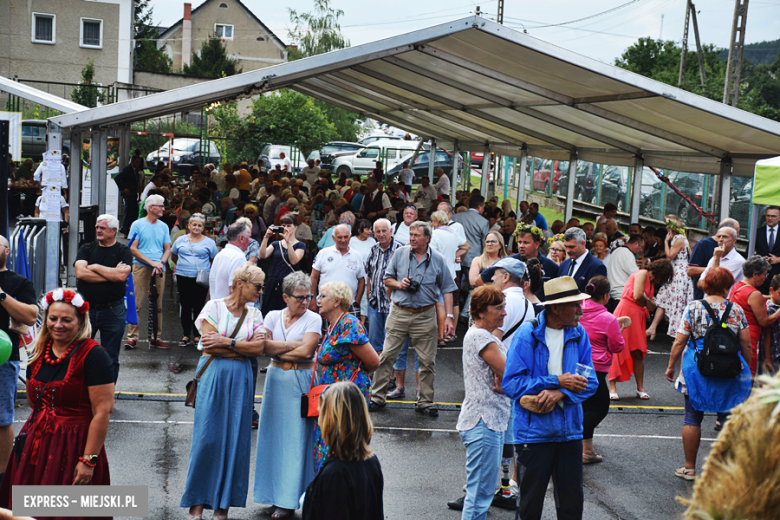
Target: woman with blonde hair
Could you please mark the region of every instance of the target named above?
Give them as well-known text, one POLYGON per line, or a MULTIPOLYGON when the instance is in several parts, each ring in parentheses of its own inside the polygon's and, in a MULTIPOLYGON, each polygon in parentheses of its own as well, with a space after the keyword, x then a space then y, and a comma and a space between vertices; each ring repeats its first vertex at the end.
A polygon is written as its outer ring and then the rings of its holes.
POLYGON ((548 258, 553 261, 559 266, 566 260, 566 253, 564 244, 563 239, 563 234, 559 234, 552 237, 549 241, 549 249, 548 258))
POLYGON ((110 485, 109 467, 104 445, 114 401, 114 381, 113 362, 104 348, 90 338, 92 329, 89 318, 89 305, 79 293, 72 289, 57 289, 46 294, 39 304, 44 309, 42 327, 38 336, 34 353, 27 367, 27 399, 32 411, 19 435, 27 438, 20 453, 11 454, 0 490, 0 507, 12 508, 11 491, 13 486, 70 485, 110 485))
POLYGON ((319 408, 319 420, 324 440, 330 447, 330 454, 319 473, 307 488, 304 500, 302 519, 307 520, 345 518, 367 520, 383 520, 383 477, 380 463, 369 447, 373 431, 365 399, 360 390, 353 382, 338 382, 331 385, 321 396, 319 408))
POLYGON ((481 255, 473 259, 470 266, 469 275, 469 281, 471 286, 475 286, 480 275, 484 270, 490 267, 496 262, 507 255, 502 235, 496 231, 491 231, 486 236, 483 243, 483 251, 481 255))
POLYGON ((180 507, 189 507, 189 520, 202 520, 203 509, 214 509, 213 520, 226 520, 229 507, 245 507, 248 492, 254 388, 252 371, 248 357, 261 356, 264 352, 264 335, 262 314, 253 304, 263 290, 264 272, 250 262, 242 265, 233 272, 232 292, 228 297, 209 301, 196 320, 196 326, 201 333, 201 340, 197 348, 203 352, 196 370, 199 378, 188 472, 180 507))
MULTIPOLYGON (((323 339, 316 361, 324 367, 318 384, 329 384, 338 381, 352 381, 360 388, 366 403, 370 399, 372 388, 368 374, 376 370, 379 365, 379 357, 370 343, 366 332, 358 318, 348 312, 354 300, 353 292, 345 282, 335 281, 323 284, 316 299, 320 314, 330 325, 323 339)), ((315 422, 315 469, 318 473, 323 463, 327 459, 329 446, 322 435, 320 426, 315 422)))

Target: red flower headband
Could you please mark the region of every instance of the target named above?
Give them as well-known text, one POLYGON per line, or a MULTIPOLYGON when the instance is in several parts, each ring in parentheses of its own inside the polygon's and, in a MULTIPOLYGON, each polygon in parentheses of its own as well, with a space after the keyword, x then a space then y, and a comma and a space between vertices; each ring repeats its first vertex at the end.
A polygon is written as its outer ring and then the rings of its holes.
POLYGON ((79 310, 82 314, 86 314, 89 310, 89 303, 85 301, 82 295, 74 291, 70 290, 57 289, 46 294, 40 303, 41 308, 45 310, 54 302, 62 302, 71 304, 79 310))

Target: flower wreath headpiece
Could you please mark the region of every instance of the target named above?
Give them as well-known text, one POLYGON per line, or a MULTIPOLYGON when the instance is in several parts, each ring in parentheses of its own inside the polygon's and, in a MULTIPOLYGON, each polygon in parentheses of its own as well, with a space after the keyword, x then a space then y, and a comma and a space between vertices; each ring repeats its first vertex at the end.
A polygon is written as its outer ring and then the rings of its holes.
POLYGON ((679 225, 679 223, 671 219, 667 218, 665 222, 666 227, 672 230, 675 235, 681 235, 679 234, 685 235, 685 229, 679 225))
POLYGON ((547 243, 549 247, 553 242, 557 241, 564 242, 564 233, 559 233, 547 239, 547 243))
POLYGON ((46 310, 53 302, 63 302, 71 304, 78 309, 80 313, 85 314, 89 311, 89 303, 85 301, 82 295, 74 291, 70 290, 56 289, 45 295, 41 300, 40 305, 42 309, 46 310))
POLYGON ((535 226, 534 226, 522 222, 518 223, 514 232, 514 235, 516 239, 520 233, 529 233, 533 236, 538 240, 541 241, 544 239, 542 230, 535 226))

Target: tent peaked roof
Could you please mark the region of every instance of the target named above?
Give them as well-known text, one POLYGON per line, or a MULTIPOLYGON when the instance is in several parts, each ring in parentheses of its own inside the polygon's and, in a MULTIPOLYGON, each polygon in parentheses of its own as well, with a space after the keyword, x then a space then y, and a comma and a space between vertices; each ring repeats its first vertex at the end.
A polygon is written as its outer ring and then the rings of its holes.
POLYGON ((534 156, 563 159, 575 152, 580 159, 608 164, 633 165, 635 156, 644 155, 645 164, 685 171, 719 173, 722 159, 732 160, 735 175, 751 175, 755 160, 780 155, 780 123, 775 122, 581 55, 480 17, 472 16, 390 38, 241 74, 51 119, 60 126, 104 126, 198 108, 212 102, 265 92, 285 87, 437 140, 445 147, 458 141, 462 149, 480 149, 488 142, 499 153, 512 154, 524 146, 534 156))
POLYGON ((68 113, 82 111, 86 111, 87 107, 22 83, 0 76, 0 90, 19 97, 59 111, 64 113, 68 113))

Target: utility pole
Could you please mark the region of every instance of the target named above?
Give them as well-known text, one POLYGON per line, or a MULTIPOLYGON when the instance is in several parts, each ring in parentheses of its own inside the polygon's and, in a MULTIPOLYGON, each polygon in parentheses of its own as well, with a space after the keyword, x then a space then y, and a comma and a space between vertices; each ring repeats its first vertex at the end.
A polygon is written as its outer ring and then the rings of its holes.
POLYGON ((723 103, 736 107, 738 103, 741 73, 741 67, 744 47, 745 31, 749 0, 736 0, 735 5, 727 66, 723 103))
POLYGON ((689 0, 686 5, 686 11, 682 44, 680 67, 678 79, 678 87, 682 88, 685 82, 685 71, 688 43, 689 22, 692 17, 697 50, 697 55, 700 72, 701 84, 703 89, 705 86, 705 72, 703 60, 703 54, 700 41, 695 7, 693 3, 689 0))
POLYGON ((503 26, 504 14, 504 0, 498 0, 498 8, 497 23, 502 24, 503 26))

